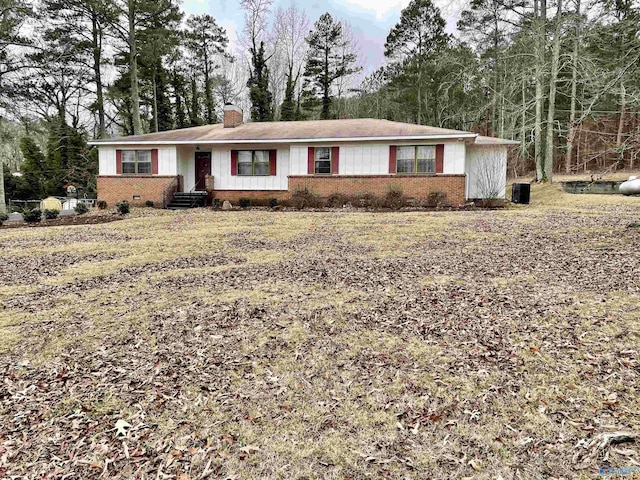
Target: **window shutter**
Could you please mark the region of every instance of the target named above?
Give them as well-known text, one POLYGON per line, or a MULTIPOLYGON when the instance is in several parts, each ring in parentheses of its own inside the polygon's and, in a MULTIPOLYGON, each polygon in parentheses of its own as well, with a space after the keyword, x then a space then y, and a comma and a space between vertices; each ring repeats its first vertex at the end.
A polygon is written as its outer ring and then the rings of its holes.
POLYGON ((315 173, 315 147, 308 147, 308 174, 312 175, 313 174, 315 173))
POLYGON ((122 174, 122 151, 120 150, 116 150, 116 174, 122 174))
POLYGON ((237 173, 238 150, 231 150, 231 175, 236 177, 237 173))
POLYGON ((277 150, 270 150, 269 152, 270 176, 275 176, 276 174, 277 153, 277 150))
POLYGON ((391 145, 389 149, 389 174, 393 174, 397 173, 397 162, 396 158, 397 153, 396 151, 397 147, 395 145, 391 145))
POLYGON ((339 147, 331 147, 332 172, 334 174, 338 174, 339 172, 339 147))
POLYGON ((152 148, 151 153, 152 172, 153 176, 158 174, 158 149, 153 149, 152 148))
POLYGON ((439 144, 437 145, 436 146, 436 161, 435 159, 436 167, 436 173, 443 173, 444 155, 444 144, 439 144))

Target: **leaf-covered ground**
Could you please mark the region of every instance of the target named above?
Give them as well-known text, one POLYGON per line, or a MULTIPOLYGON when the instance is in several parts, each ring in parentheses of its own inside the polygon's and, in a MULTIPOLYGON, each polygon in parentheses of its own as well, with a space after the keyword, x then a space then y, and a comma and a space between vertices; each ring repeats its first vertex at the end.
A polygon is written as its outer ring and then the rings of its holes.
POLYGON ((640 431, 639 379, 640 301, 640 228, 628 226, 640 220, 640 198, 565 196, 554 186, 535 189, 532 206, 498 211, 423 213, 310 212, 292 213, 191 211, 187 212, 137 211, 128 220, 100 225, 0 231, 0 478, 357 479, 367 478, 453 479, 595 478, 601 467, 630 467, 640 465, 640 445, 632 440, 640 431), (594 441, 609 432, 627 432, 629 441, 601 446, 594 441))

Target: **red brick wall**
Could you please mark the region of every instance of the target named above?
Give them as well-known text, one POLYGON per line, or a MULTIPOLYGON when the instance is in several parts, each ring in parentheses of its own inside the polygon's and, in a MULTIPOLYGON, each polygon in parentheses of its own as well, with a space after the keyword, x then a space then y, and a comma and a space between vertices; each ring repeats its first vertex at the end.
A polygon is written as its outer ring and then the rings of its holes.
POLYGON ((119 201, 126 200, 132 205, 144 205, 147 200, 153 201, 156 206, 162 207, 163 197, 163 192, 176 178, 175 176, 141 175, 117 175, 113 176, 97 176, 97 189, 98 199, 106 201, 109 206, 112 206, 119 201), (134 200, 133 196, 139 196, 140 198, 134 200))
POLYGON ((276 198, 279 200, 283 200, 291 197, 290 191, 282 191, 278 190, 270 191, 254 191, 232 190, 213 190, 213 198, 217 198, 223 201, 226 200, 230 201, 232 204, 237 205, 240 198, 268 200, 272 198, 276 198))
POLYGON ((335 193, 351 194, 368 193, 378 196, 385 196, 390 186, 397 186, 401 187, 405 196, 420 199, 426 199, 431 192, 440 191, 445 192, 452 205, 462 205, 465 201, 465 175, 437 174, 439 175, 359 175, 319 176, 289 176, 289 191, 292 192, 298 189, 306 188, 314 194, 325 197, 335 193))

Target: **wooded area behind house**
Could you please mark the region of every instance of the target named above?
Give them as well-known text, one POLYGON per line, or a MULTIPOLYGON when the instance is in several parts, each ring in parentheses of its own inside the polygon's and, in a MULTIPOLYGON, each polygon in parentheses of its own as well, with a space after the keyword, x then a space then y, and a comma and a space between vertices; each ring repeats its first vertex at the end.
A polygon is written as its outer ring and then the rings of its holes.
POLYGON ((241 0, 246 22, 238 43, 231 48, 227 33, 211 15, 185 15, 178 0, 0 0, 0 153, 6 198, 37 198, 61 192, 65 179, 89 194, 95 193, 96 152, 87 146, 87 139, 153 132, 219 122, 224 103, 238 104, 253 121, 372 117, 472 131, 521 141, 510 160, 510 175, 523 175, 535 169, 539 181, 551 180, 553 173, 636 168, 640 137, 639 113, 640 3, 629 0, 472 0, 460 14, 456 36, 446 33, 442 12, 429 0, 411 0, 382 46, 387 64, 369 73, 351 24, 328 13, 311 20, 300 7, 275 8, 270 0, 241 0))

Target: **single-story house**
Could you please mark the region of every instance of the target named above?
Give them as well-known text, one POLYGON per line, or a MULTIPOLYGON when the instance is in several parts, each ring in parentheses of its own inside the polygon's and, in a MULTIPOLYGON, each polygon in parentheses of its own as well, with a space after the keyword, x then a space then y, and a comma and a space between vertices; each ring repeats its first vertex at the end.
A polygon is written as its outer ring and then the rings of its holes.
POLYGON ((467 199, 499 197, 505 195, 507 148, 519 142, 480 136, 475 133, 375 119, 354 119, 253 123, 244 123, 241 108, 225 104, 223 123, 148 134, 91 141, 99 150, 98 199, 112 204, 123 199, 138 205, 152 200, 156 205, 166 205, 177 192, 207 192, 209 197, 236 202, 243 197, 256 199, 287 198, 296 190, 305 188, 319 195, 369 193, 382 196, 391 188, 400 187, 406 196, 424 200, 433 192, 444 192, 452 204, 463 204, 467 199))

